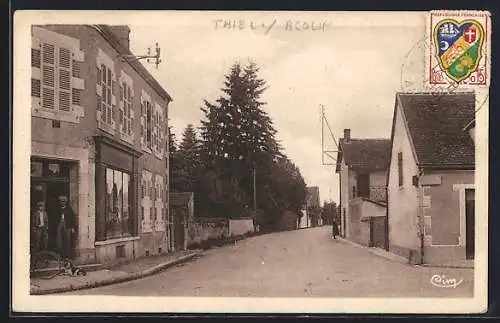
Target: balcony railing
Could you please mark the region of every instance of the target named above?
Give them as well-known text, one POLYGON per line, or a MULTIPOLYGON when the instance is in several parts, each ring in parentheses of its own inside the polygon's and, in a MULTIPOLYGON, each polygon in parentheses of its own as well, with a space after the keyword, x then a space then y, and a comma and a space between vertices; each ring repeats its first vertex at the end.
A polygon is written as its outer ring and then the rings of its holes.
POLYGON ((369 199, 373 200, 374 201, 378 201, 382 202, 383 201, 385 202, 387 198, 386 190, 385 186, 370 186, 370 194, 369 199))

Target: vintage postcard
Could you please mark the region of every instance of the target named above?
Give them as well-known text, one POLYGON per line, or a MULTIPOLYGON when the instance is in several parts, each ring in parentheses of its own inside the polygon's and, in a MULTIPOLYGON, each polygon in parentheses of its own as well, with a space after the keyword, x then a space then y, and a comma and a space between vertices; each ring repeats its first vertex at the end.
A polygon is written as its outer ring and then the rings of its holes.
POLYGON ((14 18, 14 137, 12 287, 14 312, 165 312, 276 313, 476 313, 487 311, 488 206, 488 125, 491 48, 491 20, 488 11, 437 11, 421 12, 85 11, 16 11, 14 18))

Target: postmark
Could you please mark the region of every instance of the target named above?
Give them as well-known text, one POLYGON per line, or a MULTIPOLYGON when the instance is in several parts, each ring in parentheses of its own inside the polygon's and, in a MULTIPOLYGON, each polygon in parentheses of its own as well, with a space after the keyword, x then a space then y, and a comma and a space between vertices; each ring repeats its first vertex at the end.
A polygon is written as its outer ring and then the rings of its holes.
MULTIPOLYGON (((425 36, 415 43, 408 51, 405 55, 401 68, 400 75, 400 84, 399 91, 406 93, 428 93, 436 96, 438 101, 442 94, 451 94, 457 92, 469 92, 474 91, 476 95, 475 102, 476 112, 483 107, 489 98, 488 87, 469 84, 458 82, 448 77, 444 82, 446 77, 443 71, 438 71, 433 74, 433 82, 430 82, 429 73, 428 53, 432 52, 433 46, 430 38, 425 36)), ((433 72, 439 69, 438 63, 432 67, 433 72)), ((472 76, 477 75, 477 72, 469 77, 475 80, 472 76)))
POLYGON ((431 11, 428 16, 427 31, 427 44, 426 53, 425 84, 431 88, 447 88, 451 85, 458 89, 472 89, 485 88, 489 87, 490 71, 490 28, 491 24, 488 12, 478 11, 431 11))

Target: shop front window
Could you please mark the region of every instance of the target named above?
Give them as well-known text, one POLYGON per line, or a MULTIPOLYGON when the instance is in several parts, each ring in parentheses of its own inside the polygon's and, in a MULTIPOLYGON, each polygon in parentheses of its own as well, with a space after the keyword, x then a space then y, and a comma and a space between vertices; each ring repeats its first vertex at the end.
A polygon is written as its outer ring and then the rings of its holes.
POLYGON ((133 235, 133 220, 130 214, 130 197, 129 193, 131 183, 129 174, 112 168, 106 168, 106 195, 105 200, 106 210, 105 214, 106 230, 106 238, 108 239, 126 237, 133 235))

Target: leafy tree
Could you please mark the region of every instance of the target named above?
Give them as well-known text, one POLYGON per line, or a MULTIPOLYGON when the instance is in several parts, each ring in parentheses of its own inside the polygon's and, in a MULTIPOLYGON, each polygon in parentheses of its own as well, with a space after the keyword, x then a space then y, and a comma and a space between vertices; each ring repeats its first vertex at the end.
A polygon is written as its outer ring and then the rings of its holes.
POLYGON ((334 219, 339 223, 340 223, 340 217, 338 213, 338 208, 335 202, 324 202, 321 212, 321 216, 324 224, 332 224, 332 223, 334 219))

